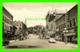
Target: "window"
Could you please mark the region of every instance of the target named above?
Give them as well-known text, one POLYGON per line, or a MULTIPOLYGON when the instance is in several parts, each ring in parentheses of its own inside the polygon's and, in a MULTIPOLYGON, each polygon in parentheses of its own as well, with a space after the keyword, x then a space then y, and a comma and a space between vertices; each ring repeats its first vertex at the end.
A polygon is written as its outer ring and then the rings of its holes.
POLYGON ((77 19, 73 18, 73 26, 76 26, 76 20, 77 19))
POLYGON ((4 16, 4 21, 9 24, 9 22, 8 18, 4 16))
POLYGON ((72 20, 70 20, 70 27, 72 27, 72 20))

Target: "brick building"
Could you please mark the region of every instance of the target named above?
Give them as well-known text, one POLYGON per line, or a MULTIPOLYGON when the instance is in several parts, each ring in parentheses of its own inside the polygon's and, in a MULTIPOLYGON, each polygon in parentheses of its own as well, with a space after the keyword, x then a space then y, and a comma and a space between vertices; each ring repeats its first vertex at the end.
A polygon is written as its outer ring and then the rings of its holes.
POLYGON ((13 28, 13 17, 3 6, 3 30, 12 31, 14 30, 12 30, 13 28))
POLYGON ((3 41, 5 39, 9 39, 9 40, 13 39, 13 17, 3 6, 2 8, 3 12, 2 16, 3 14, 3 41))
POLYGON ((58 28, 60 32, 60 34, 59 34, 61 38, 62 41, 64 41, 64 33, 63 35, 64 28, 67 28, 68 32, 67 38, 68 40, 66 41, 71 42, 77 42, 77 5, 76 5, 73 7, 63 15, 58 19, 56 21, 56 28, 58 28))

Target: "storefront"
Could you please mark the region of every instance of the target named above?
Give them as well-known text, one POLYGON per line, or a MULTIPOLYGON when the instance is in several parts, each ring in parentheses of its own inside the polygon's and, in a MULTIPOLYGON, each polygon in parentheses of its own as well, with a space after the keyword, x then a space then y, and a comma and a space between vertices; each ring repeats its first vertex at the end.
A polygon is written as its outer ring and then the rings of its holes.
POLYGON ((68 42, 77 43, 77 37, 75 33, 74 32, 70 32, 67 36, 68 40, 68 42))

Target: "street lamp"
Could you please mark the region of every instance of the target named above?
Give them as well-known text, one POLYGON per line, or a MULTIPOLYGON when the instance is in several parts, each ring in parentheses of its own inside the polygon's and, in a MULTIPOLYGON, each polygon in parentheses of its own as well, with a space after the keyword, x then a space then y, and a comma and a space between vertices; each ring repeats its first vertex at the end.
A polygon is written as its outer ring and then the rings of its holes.
POLYGON ((64 28, 63 32, 65 37, 65 44, 67 44, 67 36, 68 32, 67 28, 64 28))

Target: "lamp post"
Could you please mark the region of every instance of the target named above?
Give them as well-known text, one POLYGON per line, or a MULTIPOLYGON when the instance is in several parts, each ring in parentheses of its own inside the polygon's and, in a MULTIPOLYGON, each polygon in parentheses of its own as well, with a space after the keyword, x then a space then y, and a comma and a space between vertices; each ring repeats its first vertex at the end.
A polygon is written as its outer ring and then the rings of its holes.
POLYGON ((65 44, 67 44, 67 36, 68 32, 67 28, 64 28, 63 32, 65 37, 65 44))

